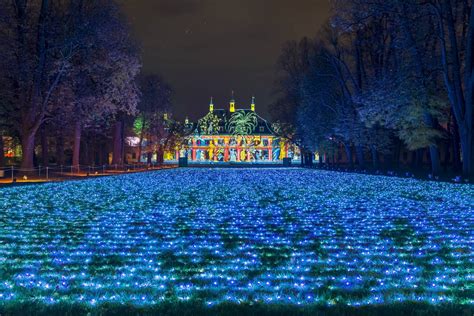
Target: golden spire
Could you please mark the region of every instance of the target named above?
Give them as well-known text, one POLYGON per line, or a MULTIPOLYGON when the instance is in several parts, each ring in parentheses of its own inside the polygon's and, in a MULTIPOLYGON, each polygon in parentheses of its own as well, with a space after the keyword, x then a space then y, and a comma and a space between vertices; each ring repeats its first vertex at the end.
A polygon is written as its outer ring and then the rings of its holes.
POLYGON ((209 111, 212 112, 213 112, 214 108, 213 99, 212 95, 211 97, 209 107, 209 111))
POLYGON ((235 112, 235 103, 234 96, 234 92, 232 89, 232 96, 230 102, 230 111, 231 113, 235 112))
POLYGON ((251 107, 251 111, 255 111, 255 98, 256 97, 252 96, 251 107))

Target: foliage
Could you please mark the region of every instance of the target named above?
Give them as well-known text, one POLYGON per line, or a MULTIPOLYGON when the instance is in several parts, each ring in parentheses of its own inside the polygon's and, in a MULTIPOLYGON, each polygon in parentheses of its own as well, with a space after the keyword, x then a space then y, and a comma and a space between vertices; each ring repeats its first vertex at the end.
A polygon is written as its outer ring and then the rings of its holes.
POLYGON ((325 61, 322 50, 312 55, 312 61, 308 72, 304 75, 300 91, 301 102, 297 110, 297 124, 298 134, 301 136, 304 147, 313 151, 320 150, 325 147, 321 145, 334 136, 337 118, 339 113, 338 104, 339 97, 336 90, 334 89, 335 81, 331 79, 329 66, 325 61))
MULTIPOLYGON (((136 46, 130 37, 129 28, 116 2, 112 0, 97 2, 72 0, 64 1, 16 1, 1 1, 2 12, 0 20, 0 28, 5 31, 0 34, 1 59, 0 94, 7 90, 11 97, 8 102, 7 114, 21 139, 23 148, 22 165, 26 168, 33 168, 34 139, 38 130, 46 124, 64 137, 67 131, 74 130, 77 145, 80 143, 80 129, 95 131, 106 128, 118 113, 135 114, 139 95, 135 80, 141 67, 136 46)), ((74 151, 78 150, 79 146, 74 146, 74 151)), ((74 157, 79 158, 78 151, 74 157)))
POLYGON ((292 124, 279 121, 276 121, 271 124, 271 129, 273 133, 280 137, 288 139, 293 140, 296 133, 294 125, 292 124))
POLYGON ((161 137, 160 143, 165 150, 172 151, 182 145, 186 137, 192 132, 192 127, 191 129, 187 126, 181 122, 171 119, 165 120, 165 129, 164 127, 165 134, 161 137))
POLYGON ((175 137, 168 130, 169 125, 174 121, 170 118, 165 120, 165 115, 171 116, 170 112, 171 102, 172 90, 168 83, 163 80, 160 76, 154 74, 148 75, 141 75, 138 80, 141 94, 141 99, 138 105, 139 113, 134 120, 133 127, 134 134, 139 138, 139 155, 142 155, 142 147, 151 159, 151 153, 157 151, 161 145, 168 147, 170 142, 169 138, 175 137), (146 146, 143 146, 143 140, 146 140, 146 146))
POLYGON ((277 78, 275 84, 275 91, 278 98, 272 105, 272 116, 273 121, 278 121, 287 124, 295 125, 296 115, 296 110, 299 105, 300 99, 300 91, 303 75, 309 69, 311 55, 312 45, 310 40, 306 37, 298 41, 290 40, 283 45, 280 56, 277 62, 277 78))
POLYGON ((198 125, 198 130, 200 134, 211 135, 215 135, 219 133, 219 127, 222 122, 222 118, 221 118, 214 113, 210 112, 207 114, 199 120, 198 125))
POLYGON ((135 134, 138 135, 144 130, 149 128, 149 123, 145 121, 144 116, 142 115, 138 115, 135 119, 133 123, 133 129, 135 134))
POLYGON ((358 112, 362 121, 370 128, 378 125, 395 131, 399 138, 404 141, 409 150, 414 150, 427 147, 436 143, 437 140, 443 137, 443 133, 438 128, 434 128, 426 123, 425 118, 428 112, 434 118, 441 122, 446 113, 447 103, 433 96, 429 99, 428 104, 421 102, 419 94, 412 82, 405 81, 400 83, 394 82, 387 79, 370 86, 367 93, 361 94, 357 100, 359 104, 358 112))
MULTIPOLYGON (((397 138, 402 141, 408 150, 429 148, 432 172, 440 173, 440 156, 438 147, 449 130, 446 126, 450 99, 452 112, 471 107, 472 102, 465 108, 462 93, 466 92, 470 101, 472 86, 464 90, 461 82, 469 79, 474 72, 468 74, 461 80, 463 63, 470 68, 474 63, 466 61, 462 51, 472 56, 473 45, 467 44, 467 31, 474 21, 470 5, 472 1, 432 2, 392 0, 388 1, 338 0, 334 2, 333 15, 314 40, 290 41, 283 48, 276 68, 280 76, 276 83, 276 91, 280 97, 275 104, 277 116, 289 118, 296 128, 296 132, 303 146, 311 150, 320 150, 329 139, 343 146, 350 161, 353 147, 357 153, 358 162, 363 165, 364 151, 370 150, 374 161, 379 153, 388 153, 396 148, 397 138), (294 112, 295 116, 288 115, 282 108, 294 112)), ((455 134, 450 136, 454 147, 463 146, 467 171, 473 159, 469 156, 471 140, 458 141, 455 134)), ((458 118, 466 123, 466 118, 459 112, 458 118)), ((464 132, 463 125, 459 127, 458 135, 464 132)))

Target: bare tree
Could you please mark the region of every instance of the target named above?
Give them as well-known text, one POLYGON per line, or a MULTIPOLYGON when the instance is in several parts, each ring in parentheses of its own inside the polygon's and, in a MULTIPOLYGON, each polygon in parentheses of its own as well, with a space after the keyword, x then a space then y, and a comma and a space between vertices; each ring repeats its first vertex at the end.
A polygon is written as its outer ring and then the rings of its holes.
POLYGON ((473 126, 474 114, 473 110, 474 76, 474 11, 472 7, 472 1, 466 0, 436 0, 428 2, 436 18, 437 25, 436 29, 440 44, 440 62, 443 73, 445 88, 449 98, 459 131, 462 152, 463 170, 463 174, 468 177, 474 177, 474 130, 473 126))
POLYGON ((69 62, 76 49, 76 39, 66 31, 68 22, 60 3, 47 0, 37 1, 29 0, 16 0, 12 1, 2 1, 1 5, 6 13, 1 22, 5 34, 9 34, 2 38, 1 47, 6 56, 1 56, 16 66, 10 68, 12 72, 4 75, 10 80, 13 91, 13 97, 10 111, 18 114, 11 114, 12 117, 18 117, 15 127, 19 132, 21 138, 22 154, 22 167, 29 169, 33 167, 33 156, 35 141, 35 136, 40 127, 48 118, 52 106, 51 97, 69 69, 69 62), (57 28, 60 23, 63 27, 57 28))

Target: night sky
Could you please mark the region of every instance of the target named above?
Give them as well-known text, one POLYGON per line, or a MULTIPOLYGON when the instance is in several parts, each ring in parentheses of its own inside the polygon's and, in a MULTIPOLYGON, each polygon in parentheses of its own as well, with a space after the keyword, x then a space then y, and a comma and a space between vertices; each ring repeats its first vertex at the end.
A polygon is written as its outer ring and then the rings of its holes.
POLYGON ((123 5, 131 23, 135 34, 141 44, 143 53, 143 72, 148 73, 160 73, 174 88, 174 117, 195 119, 206 113, 208 109, 209 97, 213 95, 215 108, 227 107, 232 90, 235 90, 236 108, 249 107, 251 96, 256 95, 256 111, 264 116, 268 116, 268 106, 273 100, 272 91, 275 78, 275 66, 282 44, 287 40, 298 39, 304 36, 313 37, 329 15, 330 0, 123 0, 123 5))

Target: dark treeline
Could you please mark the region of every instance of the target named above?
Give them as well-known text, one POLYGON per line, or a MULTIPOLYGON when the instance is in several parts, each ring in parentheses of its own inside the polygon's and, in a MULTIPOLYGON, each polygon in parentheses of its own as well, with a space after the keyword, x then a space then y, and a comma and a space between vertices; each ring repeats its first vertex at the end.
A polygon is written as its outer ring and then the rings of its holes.
POLYGON ((474 14, 471 1, 463 0, 335 0, 333 4, 332 17, 320 33, 312 40, 305 38, 284 44, 278 64, 279 78, 277 82, 278 101, 274 105, 274 119, 280 122, 288 136, 298 141, 304 150, 317 152, 329 162, 338 161, 333 157, 343 155, 351 166, 355 164, 362 168, 396 167, 399 163, 401 148, 410 151, 414 169, 418 168, 423 156, 428 156, 432 173, 436 175, 446 169, 472 177, 474 173, 473 98, 474 72, 473 61, 474 39, 474 14))
MULTIPOLYGON (((0 136, 8 136, 21 146, 21 168, 30 169, 39 164, 45 166, 50 163, 63 164, 105 164, 109 162, 109 154, 113 153, 113 164, 124 163, 124 138, 129 133, 134 136, 133 124, 137 116, 145 122, 140 130, 141 134, 150 132, 150 122, 154 128, 163 123, 163 112, 169 108, 171 89, 156 75, 140 75, 139 47, 130 34, 130 28, 117 3, 112 0, 0 0, 0 136)), ((3 145, 0 140, 0 166, 4 164, 3 145)))

